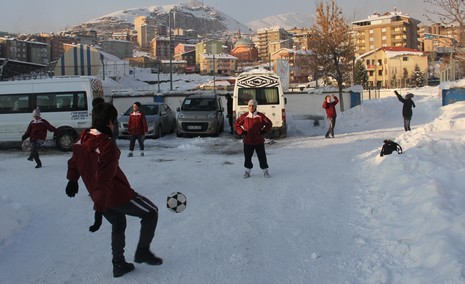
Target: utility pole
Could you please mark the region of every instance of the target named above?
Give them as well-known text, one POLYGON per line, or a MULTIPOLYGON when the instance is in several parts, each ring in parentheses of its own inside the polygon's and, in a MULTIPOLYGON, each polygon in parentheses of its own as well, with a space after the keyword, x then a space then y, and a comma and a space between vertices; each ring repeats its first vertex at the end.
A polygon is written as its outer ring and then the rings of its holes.
POLYGON ((174 90, 173 89, 173 72, 172 53, 172 30, 171 26, 172 10, 170 10, 169 13, 169 59, 170 77, 170 91, 174 90))

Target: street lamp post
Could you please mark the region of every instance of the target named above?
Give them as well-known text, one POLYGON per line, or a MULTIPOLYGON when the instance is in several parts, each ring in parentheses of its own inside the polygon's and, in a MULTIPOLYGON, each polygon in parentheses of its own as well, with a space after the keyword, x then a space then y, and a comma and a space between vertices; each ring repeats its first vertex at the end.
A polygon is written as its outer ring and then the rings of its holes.
POLYGON ((172 31, 171 26, 172 10, 170 10, 169 13, 169 59, 170 77, 170 91, 174 90, 173 89, 173 72, 172 53, 172 31))
POLYGON ((216 74, 215 70, 216 72, 215 58, 215 54, 213 54, 213 93, 216 94, 216 75, 214 74, 216 74))

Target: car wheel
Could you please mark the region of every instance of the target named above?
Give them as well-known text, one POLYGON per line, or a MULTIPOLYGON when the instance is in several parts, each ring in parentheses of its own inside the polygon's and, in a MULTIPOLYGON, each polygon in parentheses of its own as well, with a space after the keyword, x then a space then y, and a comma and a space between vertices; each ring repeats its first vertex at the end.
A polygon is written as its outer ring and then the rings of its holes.
POLYGON ((161 123, 159 126, 158 124, 157 131, 157 132, 155 136, 155 139, 160 139, 163 135, 163 129, 161 123))
POLYGON ((70 132, 66 132, 56 138, 56 144, 58 148, 62 151, 70 151, 72 150, 72 146, 76 138, 76 134, 70 132))

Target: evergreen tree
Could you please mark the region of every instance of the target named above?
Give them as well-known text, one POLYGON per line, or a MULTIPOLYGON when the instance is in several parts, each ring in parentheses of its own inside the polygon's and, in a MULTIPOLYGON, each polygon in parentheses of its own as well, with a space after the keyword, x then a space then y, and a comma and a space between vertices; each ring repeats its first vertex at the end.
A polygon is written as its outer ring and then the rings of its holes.
POLYGON ((422 73, 418 65, 418 64, 415 66, 415 70, 414 70, 411 78, 411 82, 417 87, 422 87, 425 85, 425 81, 423 71, 422 73))
POLYGON ((357 84, 363 86, 364 88, 367 86, 368 78, 366 67, 364 63, 360 60, 357 60, 355 64, 354 71, 354 84, 357 84))

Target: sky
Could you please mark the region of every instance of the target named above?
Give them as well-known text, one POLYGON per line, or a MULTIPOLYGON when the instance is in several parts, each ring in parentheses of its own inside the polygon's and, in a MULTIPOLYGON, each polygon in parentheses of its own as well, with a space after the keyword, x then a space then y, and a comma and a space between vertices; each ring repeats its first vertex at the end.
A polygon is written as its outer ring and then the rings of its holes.
MULTIPOLYGON (((187 3, 187 1, 172 0, 162 1, 132 0, 134 1, 112 0, 91 1, 93 0, 70 1, 50 0, 45 1, 25 0, 17 0, 2 6, 2 16, 0 20, 0 31, 17 33, 54 32, 63 30, 68 26, 76 25, 116 11, 132 8, 138 8, 159 5, 187 3)), ((254 20, 289 12, 295 12, 313 15, 316 7, 316 1, 298 0, 271 2, 267 0, 256 0, 252 1, 242 0, 233 1, 211 0, 203 0, 204 4, 216 8, 244 24, 254 20)), ((400 1, 368 0, 353 1, 349 0, 337 0, 336 2, 342 9, 347 19, 362 19, 375 12, 386 12, 391 11, 395 8, 415 18, 422 20, 425 13, 424 6, 423 0, 400 1)))
MULTIPOLYGON (((26 160, 28 153, 17 150, 0 150, 0 274, 4 283, 231 283, 235 284, 270 283, 354 283, 465 283, 463 264, 465 260, 465 193, 462 188, 465 183, 465 101, 442 107, 438 87, 398 90, 404 95, 408 92, 415 93, 411 132, 403 131, 401 113, 402 105, 391 92, 378 100, 363 100, 361 105, 338 114, 334 138, 325 140, 326 120, 318 126, 295 111, 303 101, 287 95, 288 137, 274 141, 267 140, 266 148, 271 178, 264 178, 255 155, 251 178, 243 179, 243 157, 241 140, 233 138, 227 130, 218 137, 194 138, 177 138, 174 133, 157 140, 146 140, 145 157, 140 157, 136 148, 134 157, 128 158, 128 140, 116 141, 122 152, 120 164, 133 188, 156 203, 159 208, 159 222, 151 249, 164 260, 163 265, 155 267, 137 263, 134 271, 116 280, 112 277, 109 224, 105 221, 99 231, 91 234, 87 229, 93 222, 92 203, 82 183, 76 197, 68 198, 64 191, 66 184, 66 163, 71 154, 46 147, 41 154, 43 168, 35 169, 35 164, 26 160), (178 190, 187 196, 187 208, 179 215, 168 211, 165 205, 167 195, 178 190), (405 152, 381 157, 379 153, 384 139, 392 139, 401 145, 405 152)), ((139 221, 129 216, 126 237, 126 259, 132 263, 138 237, 139 221)))

